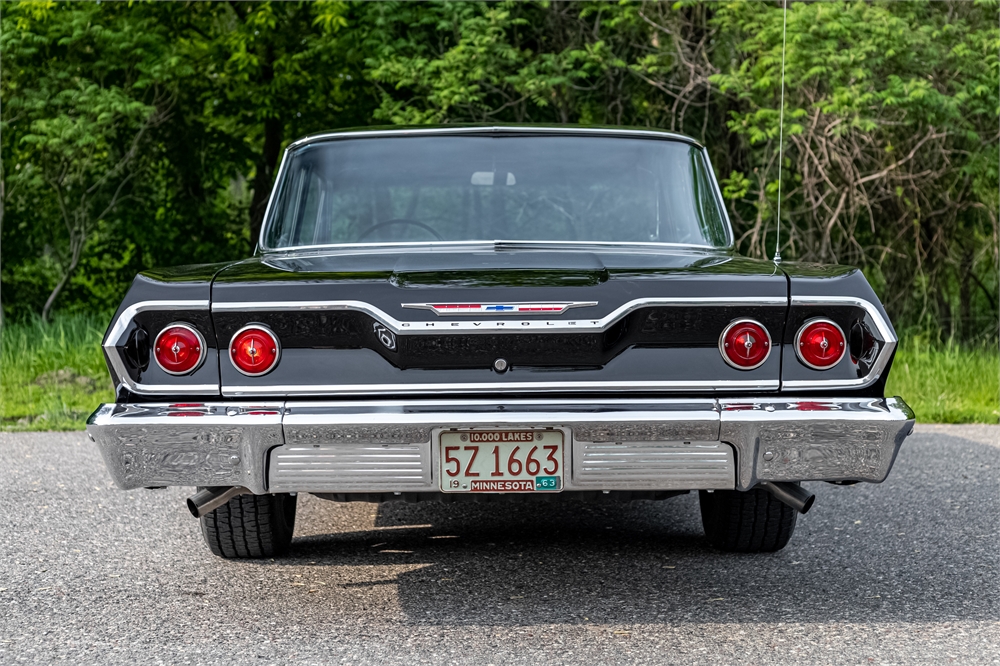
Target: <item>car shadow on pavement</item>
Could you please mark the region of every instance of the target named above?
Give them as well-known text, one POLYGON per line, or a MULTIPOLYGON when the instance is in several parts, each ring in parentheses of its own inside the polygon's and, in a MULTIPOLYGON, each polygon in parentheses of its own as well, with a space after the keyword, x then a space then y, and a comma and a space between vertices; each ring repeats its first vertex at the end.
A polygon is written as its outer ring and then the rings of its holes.
MULTIPOLYGON (((411 622, 432 624, 527 625, 562 623, 805 622, 871 622, 999 619, 996 593, 998 504, 993 471, 1000 468, 1000 448, 954 437, 938 473, 909 464, 905 448, 893 476, 885 484, 838 487, 822 483, 807 484, 818 496, 814 510, 800 519, 795 536, 787 548, 774 554, 738 555, 715 552, 703 538, 696 492, 659 502, 607 503, 386 503, 374 508, 374 527, 355 531, 316 533, 296 539, 286 564, 385 566, 383 579, 344 584, 351 588, 395 584, 401 609, 411 622)), ((341 505, 307 498, 317 526, 344 509, 341 505)))

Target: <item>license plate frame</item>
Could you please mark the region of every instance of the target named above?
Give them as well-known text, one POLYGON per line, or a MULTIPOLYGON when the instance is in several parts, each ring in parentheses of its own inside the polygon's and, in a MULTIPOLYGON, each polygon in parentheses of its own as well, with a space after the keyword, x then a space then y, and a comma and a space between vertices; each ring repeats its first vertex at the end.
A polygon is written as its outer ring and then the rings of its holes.
POLYGON ((518 426, 505 428, 454 428, 438 430, 435 437, 435 455, 439 489, 446 493, 512 493, 529 494, 561 492, 565 488, 566 450, 569 434, 564 428, 529 426, 518 426))

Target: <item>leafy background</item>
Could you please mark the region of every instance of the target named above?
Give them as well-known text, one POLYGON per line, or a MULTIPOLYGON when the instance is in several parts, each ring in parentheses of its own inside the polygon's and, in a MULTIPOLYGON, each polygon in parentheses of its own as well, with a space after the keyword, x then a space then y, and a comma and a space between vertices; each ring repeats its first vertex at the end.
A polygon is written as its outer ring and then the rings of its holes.
POLYGON ((779 2, 724 2, 452 2, 443 3, 253 2, 4 2, 0 8, 0 132, 0 234, 3 251, 0 285, 4 319, 3 422, 22 428, 74 424, 107 391, 95 340, 136 272, 156 266, 235 259, 251 253, 282 149, 289 141, 311 132, 348 126, 472 122, 572 123, 666 128, 692 135, 709 147, 744 254, 773 255, 780 172, 783 259, 861 265, 905 339, 891 380, 922 414, 936 420, 997 420, 998 208, 998 2, 791 2, 788 9, 784 160, 778 160, 782 12, 779 2), (68 349, 79 346, 89 351, 74 360, 68 349))

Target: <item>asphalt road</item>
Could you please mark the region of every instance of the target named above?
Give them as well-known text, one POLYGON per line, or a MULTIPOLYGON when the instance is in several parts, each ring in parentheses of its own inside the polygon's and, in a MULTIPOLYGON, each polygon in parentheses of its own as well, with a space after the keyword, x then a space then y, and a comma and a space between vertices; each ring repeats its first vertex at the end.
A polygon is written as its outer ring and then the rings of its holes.
POLYGON ((96 448, 82 433, 0 433, 0 663, 247 664, 620 664, 1000 664, 1000 426, 917 426, 885 484, 843 487, 809 483, 819 498, 786 549, 774 555, 736 556, 712 552, 703 541, 695 494, 655 503, 526 505, 338 504, 301 496, 292 555, 279 561, 235 562, 214 558, 202 544, 197 524, 182 505, 188 489, 121 492, 112 486, 96 448))

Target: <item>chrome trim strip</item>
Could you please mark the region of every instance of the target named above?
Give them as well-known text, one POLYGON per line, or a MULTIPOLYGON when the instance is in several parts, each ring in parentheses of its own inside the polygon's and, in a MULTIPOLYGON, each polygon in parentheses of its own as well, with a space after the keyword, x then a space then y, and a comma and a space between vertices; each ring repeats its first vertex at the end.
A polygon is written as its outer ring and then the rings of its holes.
POLYGON ((255 302, 212 302, 212 311, 238 311, 341 310, 358 311, 367 314, 398 334, 428 335, 439 334, 443 331, 470 333, 517 333, 526 329, 541 332, 603 332, 629 313, 644 307, 656 307, 760 305, 787 306, 787 297, 715 297, 707 298, 689 297, 636 299, 621 306, 601 319, 573 320, 531 320, 513 321, 509 320, 405 322, 397 320, 373 305, 360 301, 289 301, 255 302))
POLYGON ((898 342, 897 336, 878 310, 870 301, 858 297, 842 296, 793 296, 791 298, 791 305, 831 305, 861 307, 871 317, 884 341, 884 345, 873 368, 865 377, 848 380, 837 379, 823 380, 784 380, 781 388, 793 391, 827 388, 863 388, 875 383, 881 377, 898 342))
POLYGON ((779 380, 716 380, 712 381, 626 381, 604 382, 600 381, 562 382, 514 382, 447 384, 393 384, 297 385, 223 386, 222 394, 227 397, 263 395, 277 396, 382 395, 480 393, 493 393, 514 391, 533 392, 586 392, 608 390, 620 392, 634 392, 664 390, 677 391, 682 390, 705 391, 736 390, 778 390, 779 380))
POLYGON ((185 310, 209 310, 210 301, 206 300, 158 300, 156 301, 143 301, 135 303, 124 310, 108 333, 103 346, 107 349, 115 345, 137 313, 153 310, 168 310, 172 309, 185 310))
POLYGON ((117 344, 137 313, 154 310, 210 310, 209 300, 184 300, 166 301, 143 301, 135 303, 124 310, 108 333, 102 346, 106 352, 111 366, 118 378, 130 391, 138 394, 151 395, 159 394, 176 395, 219 394, 219 384, 197 384, 173 385, 145 384, 133 381, 129 376, 117 348, 117 344))
POLYGON ((578 302, 552 301, 544 302, 494 302, 472 303, 450 303, 443 301, 428 303, 402 303, 401 307, 405 309, 413 309, 430 311, 440 316, 467 316, 479 314, 498 315, 502 316, 521 315, 552 314, 561 315, 571 308, 590 307, 598 305, 598 301, 578 302), (525 306, 534 306, 539 309, 544 308, 544 312, 532 312, 530 307, 526 310, 513 309, 525 306), (488 310, 492 307, 508 307, 512 310, 488 310), (472 307, 479 308, 473 311, 472 307))
POLYGON ((685 135, 666 131, 617 128, 594 128, 565 126, 543 127, 524 127, 504 125, 422 128, 398 128, 319 133, 301 138, 289 144, 288 151, 313 143, 332 140, 356 138, 373 138, 393 136, 413 136, 512 133, 535 134, 540 135, 551 134, 623 136, 631 136, 683 142, 700 148, 704 148, 698 141, 685 135))
POLYGON ((330 250, 358 250, 371 249, 379 251, 402 248, 418 248, 428 250, 459 250, 463 249, 485 251, 526 250, 552 251, 557 250, 577 251, 582 250, 635 251, 646 250, 651 252, 656 250, 675 249, 699 250, 708 253, 720 253, 732 250, 731 246, 718 247, 701 244, 665 242, 587 241, 529 240, 496 239, 490 240, 482 239, 463 241, 399 241, 376 243, 332 243, 312 245, 301 245, 278 248, 264 248, 262 252, 272 256, 285 253, 330 250))
MULTIPOLYGON (((649 398, 637 403, 634 398, 577 398, 552 399, 548 398, 521 398, 502 400, 478 398, 459 399, 411 399, 312 401, 293 401, 285 403, 287 409, 308 407, 313 408, 329 407, 344 411, 353 410, 358 412, 399 413, 390 410, 419 407, 424 408, 445 408, 449 410, 486 407, 496 410, 498 405, 525 407, 549 406, 570 407, 581 410, 600 410, 592 413, 598 414, 612 408, 616 410, 634 411, 637 405, 650 406, 666 409, 684 405, 698 405, 711 410, 716 410, 716 399, 708 397, 687 398, 649 398)), ((501 415, 504 412, 490 412, 501 415)))
POLYGON ((271 251, 266 248, 264 242, 265 235, 271 224, 272 209, 276 202, 279 198, 285 182, 284 175, 288 164, 291 151, 291 145, 284 150, 274 181, 274 185, 268 199, 265 209, 262 225, 258 235, 258 239, 254 254, 260 252, 271 251))
POLYGON ((440 424, 444 418, 455 427, 514 424, 556 421, 619 422, 644 421, 719 422, 717 402, 714 398, 703 397, 690 399, 670 399, 656 398, 643 400, 615 398, 588 399, 584 398, 487 400, 480 399, 355 401, 286 401, 284 423, 290 425, 427 425, 440 424), (503 405, 504 411, 497 411, 497 405, 503 405))

